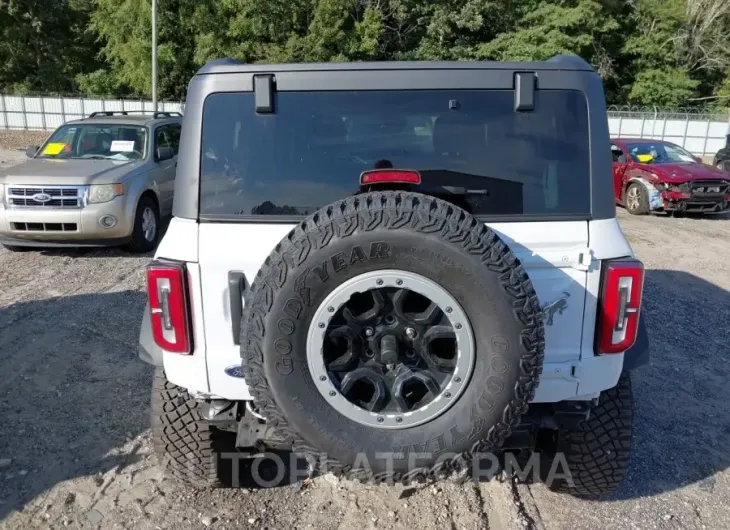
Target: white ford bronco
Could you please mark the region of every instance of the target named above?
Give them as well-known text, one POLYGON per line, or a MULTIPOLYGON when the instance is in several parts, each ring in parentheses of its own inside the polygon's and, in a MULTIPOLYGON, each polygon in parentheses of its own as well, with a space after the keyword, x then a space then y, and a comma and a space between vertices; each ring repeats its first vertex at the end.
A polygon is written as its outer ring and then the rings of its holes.
POLYGON ((649 360, 648 335, 639 314, 644 274, 615 217, 608 127, 601 79, 582 58, 562 56, 536 63, 456 62, 247 65, 228 59, 212 61, 196 73, 189 86, 179 152, 172 221, 148 269, 148 302, 140 337, 140 358, 156 366, 152 398, 152 422, 156 451, 170 473, 191 484, 216 486, 231 479, 229 451, 253 455, 274 447, 305 456, 314 471, 402 482, 430 480, 470 466, 480 454, 539 454, 541 474, 560 454, 570 471, 547 485, 584 498, 613 491, 627 472, 632 428, 632 395, 629 371, 649 360))

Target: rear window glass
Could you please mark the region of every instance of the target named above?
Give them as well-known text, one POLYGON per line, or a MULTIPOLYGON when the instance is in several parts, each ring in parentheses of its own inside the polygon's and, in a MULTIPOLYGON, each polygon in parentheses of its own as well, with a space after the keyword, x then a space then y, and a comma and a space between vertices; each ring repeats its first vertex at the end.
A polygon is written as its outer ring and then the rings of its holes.
POLYGON ((256 115, 253 93, 221 93, 209 95, 204 106, 201 161, 200 211, 201 215, 305 216, 328 204, 358 192, 360 173, 377 167, 419 170, 423 183, 415 190, 443 197, 477 215, 565 215, 590 213, 589 132, 586 99, 579 91, 537 91, 535 111, 514 112, 514 91, 476 90, 413 90, 407 91, 315 92, 277 92, 274 114, 256 115))

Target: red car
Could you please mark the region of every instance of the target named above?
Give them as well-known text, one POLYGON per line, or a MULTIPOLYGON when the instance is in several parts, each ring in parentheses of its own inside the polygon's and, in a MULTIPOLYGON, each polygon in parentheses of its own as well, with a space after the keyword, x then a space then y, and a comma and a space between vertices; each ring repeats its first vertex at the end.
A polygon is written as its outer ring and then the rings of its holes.
POLYGON ((708 213, 726 211, 730 203, 730 174, 714 167, 703 163, 701 159, 693 155, 678 145, 665 141, 649 139, 614 138, 611 144, 613 160, 614 190, 617 204, 623 205, 629 213, 636 215, 646 214, 651 211, 708 213))

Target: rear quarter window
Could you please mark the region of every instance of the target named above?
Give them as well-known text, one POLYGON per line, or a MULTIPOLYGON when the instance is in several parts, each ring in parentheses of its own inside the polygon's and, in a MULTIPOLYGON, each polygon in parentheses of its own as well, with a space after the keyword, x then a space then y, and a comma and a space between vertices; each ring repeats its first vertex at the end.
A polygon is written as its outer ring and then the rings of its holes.
POLYGON ((359 174, 385 162, 395 168, 419 170, 423 184, 414 190, 445 198, 478 216, 588 216, 590 212, 590 173, 589 132, 586 97, 579 91, 557 90, 537 90, 535 111, 514 112, 514 91, 491 90, 406 90, 402 91, 321 92, 277 92, 274 114, 256 115, 253 93, 217 93, 207 97, 203 112, 200 201, 200 216, 275 216, 296 217, 311 214, 323 206, 358 192, 359 174))

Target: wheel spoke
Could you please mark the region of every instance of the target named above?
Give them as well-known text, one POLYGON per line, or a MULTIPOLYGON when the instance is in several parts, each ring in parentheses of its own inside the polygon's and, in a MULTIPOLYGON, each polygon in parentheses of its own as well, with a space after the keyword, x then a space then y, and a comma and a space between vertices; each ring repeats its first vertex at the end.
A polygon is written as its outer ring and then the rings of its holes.
POLYGON ((342 394, 346 396, 350 401, 367 410, 373 412, 379 412, 384 406, 387 401, 388 395, 387 389, 383 377, 373 369, 368 367, 362 367, 350 372, 342 378, 341 387, 342 394))
POLYGON ((417 409, 433 400, 440 392, 440 386, 432 374, 424 370, 412 370, 404 366, 400 366, 399 374, 395 379, 391 388, 391 393, 400 412, 405 413, 417 409))
POLYGON ((357 360, 358 354, 358 341, 348 326, 341 326, 328 331, 323 350, 323 355, 327 370, 331 372, 342 372, 353 368, 357 360))
POLYGON ((448 373, 453 371, 457 363, 458 357, 458 348, 454 331, 450 326, 433 326, 427 331, 419 342, 419 347, 418 352, 431 367, 438 371, 448 373))

